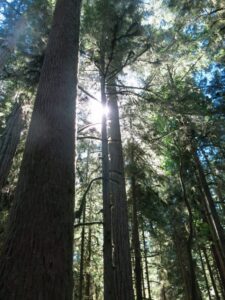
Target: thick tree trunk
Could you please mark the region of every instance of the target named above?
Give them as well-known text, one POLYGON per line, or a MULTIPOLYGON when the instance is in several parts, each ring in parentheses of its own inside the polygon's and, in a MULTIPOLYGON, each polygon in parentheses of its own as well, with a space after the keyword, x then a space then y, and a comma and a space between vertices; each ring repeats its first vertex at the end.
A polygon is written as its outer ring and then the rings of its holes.
POLYGON ((183 196, 184 202, 187 208, 189 216, 188 215, 189 223, 189 231, 187 240, 184 240, 184 246, 187 260, 187 265, 184 271, 186 273, 186 271, 190 273, 191 274, 186 274, 187 276, 186 277, 185 275, 187 288, 186 289, 188 293, 187 294, 187 299, 193 300, 196 299, 201 299, 201 295, 196 276, 195 267, 193 258, 192 253, 192 248, 194 232, 193 227, 193 218, 191 206, 188 199, 187 194, 184 178, 183 169, 182 158, 180 157, 179 178, 183 196))
MULTIPOLYGON (((104 263, 104 300, 116 300, 114 286, 114 273, 113 266, 112 243, 112 232, 111 209, 111 205, 109 188, 109 163, 108 144, 107 121, 106 115, 103 115, 102 120, 102 126, 101 130, 102 140, 102 172, 103 184, 102 182, 103 190, 103 220, 104 228, 103 226, 104 234, 104 246, 103 251, 104 259, 103 257, 104 263)), ((101 80, 101 101, 104 108, 107 102, 105 90, 105 79, 102 75, 101 80)))
POLYGON ((75 114, 75 105, 76 93, 79 35, 80 0, 57 0, 52 27, 46 52, 29 132, 27 140, 14 202, 10 217, 6 243, 4 249, 4 254, 0 266, 0 299, 9 300, 58 300, 72 300, 73 280, 72 264, 73 254, 74 194, 75 114))
POLYGON ((174 241, 177 255, 184 285, 185 295, 184 299, 189 300, 193 300, 202 299, 201 296, 199 288, 197 283, 196 278, 195 272, 193 266, 193 260, 187 240, 184 239, 182 232, 178 233, 179 232, 175 232, 174 237, 174 241))
POLYGON ((18 145, 19 144, 21 132, 23 128, 22 111, 21 105, 17 103, 16 103, 7 121, 5 130, 0 140, 0 192, 6 183, 13 161, 14 156, 18 145))
POLYGON ((124 171, 124 165, 123 158, 121 137, 118 106, 115 85, 111 82, 107 90, 109 101, 110 121, 109 130, 110 144, 109 142, 110 165, 111 192, 112 206, 112 221, 113 233, 114 251, 115 271, 116 299, 133 300, 134 298, 132 283, 131 259, 129 238, 128 221, 128 216, 126 195, 124 171))

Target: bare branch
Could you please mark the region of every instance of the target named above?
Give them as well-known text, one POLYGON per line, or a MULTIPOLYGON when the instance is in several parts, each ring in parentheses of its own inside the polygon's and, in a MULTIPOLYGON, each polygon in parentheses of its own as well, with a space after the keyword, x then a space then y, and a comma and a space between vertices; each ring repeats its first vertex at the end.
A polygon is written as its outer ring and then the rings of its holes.
POLYGON ((88 186, 81 200, 81 203, 79 208, 76 212, 75 210, 75 219, 80 219, 81 216, 83 211, 84 206, 86 201, 86 197, 92 185, 95 181, 100 180, 103 178, 101 177, 97 177, 93 179, 92 179, 88 185, 88 186))
POLYGON ((85 139, 89 139, 100 140, 101 142, 102 139, 98 137, 92 136, 78 136, 77 139, 80 140, 85 139))
POLYGON ((75 224, 74 227, 75 228, 82 226, 86 226, 99 225, 103 225, 103 222, 99 221, 92 221, 94 222, 81 223, 75 224))
POLYGON ((89 97, 99 102, 100 102, 97 98, 92 95, 82 87, 79 85, 78 84, 78 88, 89 97))

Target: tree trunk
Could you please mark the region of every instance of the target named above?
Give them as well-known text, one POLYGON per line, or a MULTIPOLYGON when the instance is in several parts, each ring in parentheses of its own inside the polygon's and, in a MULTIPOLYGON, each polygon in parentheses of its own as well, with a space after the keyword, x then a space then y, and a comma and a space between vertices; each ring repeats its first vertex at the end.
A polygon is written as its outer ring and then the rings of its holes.
POLYGON ((186 269, 190 274, 185 274, 187 275, 186 280, 187 288, 188 292, 187 299, 194 300, 201 299, 200 289, 199 288, 196 276, 195 267, 193 258, 192 254, 193 234, 194 236, 193 223, 193 216, 191 206, 188 199, 187 194, 186 188, 184 180, 183 167, 182 159, 180 155, 179 177, 184 201, 188 211, 189 227, 189 232, 187 240, 184 240, 184 248, 185 248, 184 252, 186 252, 187 263, 187 267, 185 268, 184 272, 186 273, 186 269))
POLYGON ((225 237, 223 229, 220 222, 218 214, 216 210, 214 202, 206 180, 204 172, 202 168, 201 163, 196 152, 193 149, 193 152, 196 168, 197 169, 199 182, 202 195, 201 200, 205 213, 205 217, 209 226, 212 238, 214 244, 217 257, 217 262, 219 265, 220 272, 222 276, 222 279, 225 285, 225 237))
POLYGON ((15 103, 14 107, 7 121, 5 130, 2 136, 1 135, 0 146, 0 192, 6 183, 13 161, 14 156, 18 145, 19 144, 21 132, 23 128, 22 111, 21 105, 17 103, 15 103))
POLYGON ((203 248, 203 252, 205 259, 206 263, 209 273, 212 284, 216 297, 217 300, 220 300, 220 298, 216 283, 212 269, 210 263, 207 252, 206 248, 203 248))
POLYGON ((113 235, 114 249, 115 271, 116 299, 133 300, 134 298, 132 283, 132 278, 131 259, 129 237, 127 204, 126 195, 124 171, 124 165, 123 158, 121 137, 118 106, 115 85, 111 82, 107 90, 109 101, 110 121, 109 130, 110 144, 109 142, 110 165, 111 192, 112 206, 112 219, 113 235))
MULTIPOLYGON (((102 182, 103 190, 103 223, 104 225, 103 229, 104 233, 104 247, 103 251, 104 259, 103 257, 104 263, 104 300, 116 300, 114 293, 114 276, 112 254, 112 244, 111 211, 111 206, 109 188, 109 164, 108 143, 107 122, 106 115, 103 115, 102 120, 102 126, 101 130, 102 140, 102 172, 103 184, 102 182)), ((105 87, 105 79, 102 75, 101 80, 101 98, 102 106, 105 107, 107 102, 106 98, 105 87)))
POLYGON ((165 287, 163 284, 160 291, 160 300, 167 300, 166 291, 165 287))
MULTIPOLYGON (((208 294, 209 300, 212 300, 212 296, 211 296, 209 284, 205 268, 204 263, 201 252, 201 251, 200 247, 198 250, 201 264, 204 277, 206 285, 207 292, 208 294)), ((217 298, 218 300, 221 298, 217 298)))
MULTIPOLYGON (((135 265, 134 272, 135 276, 136 296, 137 300, 142 300, 142 272, 141 259, 140 242, 138 226, 137 206, 136 189, 136 181, 134 175, 132 175, 131 178, 132 201, 133 207, 133 243, 135 259, 135 265)), ((134 158, 132 157, 131 159, 133 163, 134 158)), ((143 291, 144 293, 144 289, 143 287, 143 291)), ((132 155, 133 157, 133 152, 132 155)), ((143 283, 144 285, 144 280, 143 283)))
POLYGON ((86 272, 86 282, 85 295, 85 299, 92 300, 93 300, 92 289, 92 277, 90 271, 89 271, 91 263, 92 250, 91 248, 92 236, 92 232, 91 228, 89 228, 88 233, 88 253, 87 262, 87 266, 86 266, 88 270, 86 272))
POLYGON ((145 235, 144 230, 144 225, 142 228, 142 235, 143 241, 144 253, 145 269, 147 283, 148 289, 148 296, 149 300, 152 300, 151 293, 150 281, 149 274, 148 265, 148 261, 147 254, 148 256, 146 245, 145 235))
MULTIPOLYGON (((85 234, 86 234, 85 230, 85 226, 82 226, 81 237, 81 247, 80 254, 81 252, 80 259, 80 265, 79 284, 79 300, 81 300, 83 299, 83 295, 84 277, 84 264, 85 246, 85 234)), ((90 150, 88 146, 87 153, 87 158, 85 174, 85 181, 88 182, 89 174, 89 166, 90 154, 90 150)), ((82 223, 85 224, 86 222, 86 206, 87 200, 82 198, 82 199, 80 200, 85 202, 81 203, 81 207, 83 204, 83 208, 82 215, 83 213, 82 223)))
MULTIPOLYGON (((81 247, 80 254, 81 252, 80 259, 80 266, 79 283, 79 300, 82 300, 83 298, 83 294, 84 270, 84 263, 85 239, 85 226, 82 226, 81 237, 81 247)), ((83 210, 83 216, 82 221, 84 225, 86 221, 86 202, 85 202, 83 210)))
POLYGON ((215 245, 212 244, 211 247, 212 256, 213 256, 215 263, 216 266, 218 271, 220 284, 221 288, 221 292, 223 296, 224 300, 225 298, 225 280, 224 273, 221 267, 221 266, 218 256, 215 245))
POLYGON ((182 232, 178 233, 179 232, 175 232, 174 237, 174 241, 177 255, 184 285, 185 293, 185 299, 188 300, 193 300, 202 299, 201 297, 199 288, 197 283, 196 278, 195 272, 193 268, 193 260, 188 243, 186 239, 184 239, 182 232))
POLYGON ((223 201, 223 193, 221 191, 221 186, 225 185, 224 184, 221 180, 216 178, 215 173, 212 168, 209 160, 207 154, 206 154, 204 149, 202 148, 201 147, 201 151, 203 155, 207 165, 208 170, 209 168, 210 173, 213 178, 214 183, 215 185, 214 190, 217 196, 220 203, 221 211, 222 214, 225 214, 225 207, 223 201))
POLYGON ((0 299, 9 300, 58 300, 72 300, 73 274, 72 270, 73 252, 74 195, 75 113, 79 34, 80 0, 57 0, 52 27, 46 52, 30 127, 27 140, 13 207, 11 211, 6 243, 4 249, 4 255, 0 265, 0 299))

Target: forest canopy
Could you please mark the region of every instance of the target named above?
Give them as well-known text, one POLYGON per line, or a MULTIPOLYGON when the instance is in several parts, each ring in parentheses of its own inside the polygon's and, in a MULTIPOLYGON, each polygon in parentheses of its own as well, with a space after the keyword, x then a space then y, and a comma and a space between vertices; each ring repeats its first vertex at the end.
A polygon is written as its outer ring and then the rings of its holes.
POLYGON ((7 300, 177 300, 225 299, 225 71, 225 4, 223 0, 82 0, 0 0, 0 299, 7 300))

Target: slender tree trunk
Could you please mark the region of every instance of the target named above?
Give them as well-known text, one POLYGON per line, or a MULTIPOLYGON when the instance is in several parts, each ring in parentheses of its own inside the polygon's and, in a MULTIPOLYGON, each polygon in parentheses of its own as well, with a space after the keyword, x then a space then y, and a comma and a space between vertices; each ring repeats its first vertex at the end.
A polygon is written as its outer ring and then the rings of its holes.
POLYGON ((17 103, 16 103, 7 121, 5 130, 0 140, 0 190, 3 188, 6 183, 13 161, 14 156, 18 145, 19 144, 21 132, 23 128, 22 111, 21 105, 17 103))
POLYGON ((220 298, 217 287, 216 282, 214 278, 214 276, 210 263, 207 252, 206 248, 201 249, 203 250, 203 252, 205 259, 206 263, 209 273, 212 284, 216 297, 217 300, 220 300, 220 298))
POLYGON ((88 271, 86 273, 86 284, 85 295, 85 299, 92 300, 93 300, 92 291, 92 277, 89 270, 91 263, 92 250, 91 248, 92 236, 92 232, 91 228, 89 228, 88 233, 88 250, 87 265, 88 271))
POLYGON ((225 207, 223 201, 223 196, 221 190, 221 185, 225 184, 221 181, 216 179, 215 173, 212 168, 209 160, 208 157, 203 148, 201 148, 201 151, 203 155, 207 165, 208 170, 209 168, 210 173, 214 180, 214 184, 216 185, 214 189, 215 192, 217 196, 220 203, 221 211, 221 213, 225 214, 225 207))
MULTIPOLYGON (((85 246, 85 226, 82 226, 81 237, 81 248, 80 252, 81 254, 80 261, 80 265, 79 284, 79 300, 81 300, 83 299, 83 295, 84 277, 84 264, 85 246)), ((88 147, 87 152, 87 156, 85 181, 88 182, 89 170, 89 169, 90 149, 88 147)), ((86 222, 86 204, 87 202, 86 197, 83 204, 83 210, 82 212, 83 216, 82 221, 84 225, 86 222)), ((84 199, 80 200, 83 201, 83 200, 84 199)))
POLYGON ((166 291, 165 286, 164 288, 164 284, 161 289, 160 298, 160 300, 167 300, 166 291))
POLYGON ((30 127, 27 140, 13 207, 11 211, 7 236, 3 257, 0 264, 0 299, 9 300, 63 300, 71 300, 73 288, 73 274, 72 270, 73 252, 74 195, 75 113, 79 35, 80 0, 57 0, 52 27, 46 52, 30 127))
MULTIPOLYGON (((141 258, 140 243, 138 225, 137 207, 136 188, 136 181, 134 175, 132 175, 131 178, 132 201, 133 207, 133 243, 135 259, 135 268, 134 270, 135 276, 136 296, 137 300, 142 300, 142 273, 141 258)), ((134 160, 132 156, 132 163, 133 161, 134 160)), ((144 285, 144 280, 143 283, 144 285)), ((143 290, 144 292, 144 287, 143 290)))
POLYGON ((145 286, 144 271, 142 267, 142 275, 141 273, 142 277, 141 280, 142 278, 142 291, 143 299, 146 299, 146 293, 145 286))
POLYGON ((209 299, 210 300, 212 300, 212 297, 210 291, 209 284, 206 272, 204 263, 201 252, 200 248, 198 249, 201 265, 205 281, 207 291, 209 299))
POLYGON ((149 300, 152 300, 151 294, 150 281, 149 275, 148 264, 147 254, 146 242, 145 238, 144 227, 142 227, 142 235, 143 241, 144 253, 145 269, 147 283, 148 289, 148 294, 149 300))
MULTIPOLYGON (((85 242, 85 226, 82 226, 81 239, 81 249, 80 251, 81 255, 80 260, 80 266, 79 283, 79 300, 81 300, 83 299, 83 295, 84 275, 84 260, 85 242)), ((83 216, 82 221, 84 225, 86 221, 86 202, 85 202, 83 210, 83 216)))
POLYGON ((218 271, 220 284, 221 289, 221 293, 222 293, 224 300, 225 298, 225 282, 224 273, 222 269, 221 270, 221 266, 218 256, 215 245, 212 244, 211 247, 212 256, 213 256, 215 263, 216 266, 218 271))
MULTIPOLYGON (((109 163, 108 144, 107 121, 106 115, 103 115, 102 120, 102 126, 101 130, 102 140, 102 171, 103 185, 102 183, 103 189, 103 218, 104 228, 103 226, 104 234, 104 247, 103 251, 104 255, 104 300, 115 300, 117 299, 114 294, 115 290, 114 289, 114 275, 112 255, 112 244, 111 211, 111 206, 109 188, 109 163)), ((105 90, 105 78, 101 75, 101 100, 103 107, 106 107, 107 102, 105 90)))
POLYGON ((111 140, 109 145, 110 163, 110 178, 112 182, 111 187, 111 196, 113 208, 112 217, 113 235, 114 249, 115 271, 116 299, 130 300, 134 299, 132 280, 131 259, 129 237, 127 204, 126 195, 124 171, 124 165, 123 158, 121 137, 118 106, 115 86, 111 83, 107 90, 109 99, 110 121, 109 130, 110 134, 109 135, 111 140))
POLYGON ((218 259, 217 258, 217 262, 219 265, 219 269, 222 276, 221 280, 222 279, 225 285, 225 237, 223 229, 220 222, 219 217, 214 204, 213 199, 206 180, 204 172, 202 168, 201 163, 197 155, 194 150, 194 158, 198 175, 199 182, 202 194, 201 200, 204 208, 206 220, 209 225, 210 230, 215 247, 216 254, 218 259))

